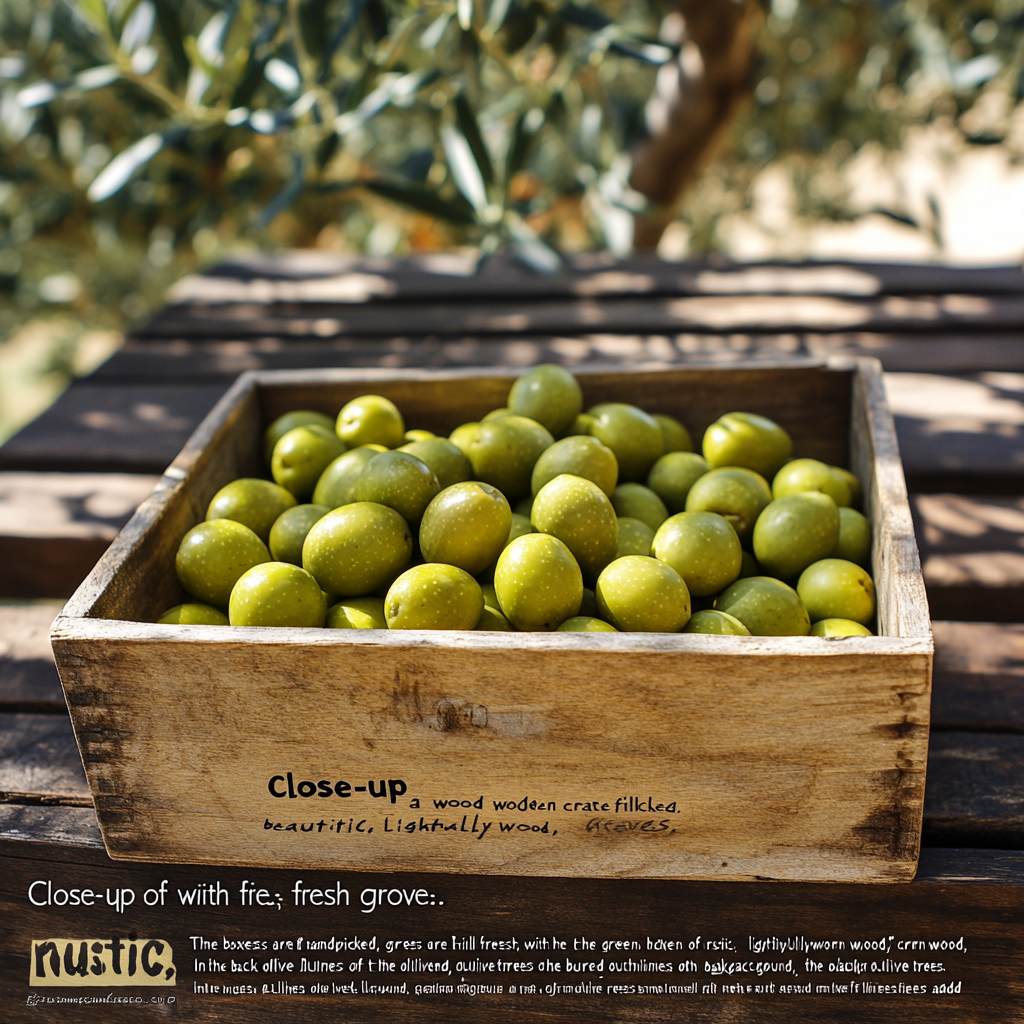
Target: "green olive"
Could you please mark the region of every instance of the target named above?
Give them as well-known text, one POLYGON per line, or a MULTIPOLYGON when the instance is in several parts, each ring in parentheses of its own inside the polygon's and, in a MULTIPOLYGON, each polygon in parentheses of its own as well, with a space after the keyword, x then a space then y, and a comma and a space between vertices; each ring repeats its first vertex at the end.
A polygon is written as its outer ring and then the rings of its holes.
POLYGON ((468 459, 459 448, 450 441, 443 438, 431 438, 406 444, 397 450, 409 454, 421 460, 434 472, 442 490, 456 483, 472 479, 472 467, 468 459))
POLYGON ((468 458, 471 445, 480 432, 481 422, 469 422, 462 425, 453 430, 448 439, 454 445, 468 458))
POLYGON ((653 490, 639 483, 625 483, 616 487, 610 498, 617 516, 637 519, 647 524, 655 532, 668 517, 669 513, 664 503, 653 490))
POLYGON ((296 504, 295 498, 289 490, 269 481, 255 478, 242 478, 233 481, 223 487, 215 494, 208 507, 206 517, 208 521, 222 518, 237 521, 247 526, 257 534, 263 542, 267 543, 272 525, 282 513, 296 504))
POLYGON ((737 578, 742 579, 751 577, 765 575, 755 556, 751 552, 744 550, 742 556, 741 570, 737 578))
POLYGON ((559 626, 557 631, 564 632, 618 632, 617 628, 598 618, 584 615, 579 615, 568 619, 559 626))
POLYGON ((272 424, 266 429, 264 437, 264 456, 265 462, 269 468, 274 448, 281 437, 296 427, 306 425, 315 424, 333 432, 335 422, 332 418, 321 413, 309 410, 299 410, 286 413, 274 420, 272 424))
POLYGON ((303 567, 311 573, 325 592, 345 597, 369 595, 408 565, 413 551, 412 536, 408 525, 398 512, 380 504, 368 502, 355 502, 333 510, 312 526, 303 547, 303 567))
POLYGON ((475 628, 476 631, 514 631, 514 629, 502 612, 493 606, 485 603, 484 607, 479 620, 475 628))
MULTIPOLYGON (((510 530, 502 550, 518 537, 530 533, 535 532, 528 517, 513 512, 510 530)), ((475 574, 481 584, 487 583, 493 585, 494 572, 497 562, 496 557, 485 569, 475 574)))
POLYGON ((555 364, 542 364, 532 368, 515 381, 509 393, 508 408, 511 413, 534 420, 542 425, 555 437, 561 437, 569 430, 582 409, 582 392, 574 376, 562 367, 555 364))
POLYGON ((863 567, 868 568, 871 555, 871 522, 859 512, 852 508, 842 507, 839 511, 840 522, 838 542, 831 556, 854 562, 863 567))
POLYGON ((856 636, 875 636, 866 626, 858 622, 841 618, 828 618, 816 622, 811 628, 809 635, 826 638, 856 636))
POLYGON ((498 602, 493 582, 490 582, 481 582, 480 584, 484 599, 485 607, 501 610, 498 602))
POLYGON ((185 603, 170 608, 158 619, 158 623, 163 624, 198 625, 213 625, 224 626, 229 625, 229 619, 222 611, 208 604, 196 603, 185 603))
POLYGON ((330 511, 329 507, 313 504, 302 504, 286 509, 276 520, 269 534, 269 549, 275 561, 302 565, 302 546, 309 531, 316 522, 330 511))
POLYGON ((653 414, 653 418, 658 424, 662 432, 665 453, 680 452, 692 452, 693 448, 691 435, 685 426, 675 418, 664 414, 653 414))
POLYGON ((438 493, 426 508, 419 529, 419 545, 427 562, 445 563, 456 566, 474 575, 481 572, 494 562, 508 541, 513 517, 507 501, 500 491, 486 483, 468 481, 454 484, 438 493))
POLYGON ((427 563, 406 570, 392 585, 385 598, 385 615, 389 629, 475 630, 484 608, 483 596, 479 585, 470 574, 452 565, 433 563, 427 563))
POLYGON ((866 626, 874 616, 876 605, 874 584, 868 573, 853 562, 837 558, 827 558, 816 562, 806 568, 801 575, 797 585, 797 590, 812 620, 817 621, 828 618, 850 619, 866 626))
POLYGON ((738 580, 728 587, 715 602, 715 610, 726 612, 740 621, 754 636, 806 636, 810 628, 810 617, 797 592, 791 587, 779 580, 769 577, 761 576, 738 580))
POLYGON ((664 452, 664 440, 660 426, 649 414, 634 406, 622 403, 604 403, 589 410, 589 414, 594 417, 590 433, 613 451, 619 464, 619 481, 635 481, 644 480, 655 462, 664 452))
POLYGON ((265 544, 251 529, 233 520, 218 519, 200 523, 187 532, 180 545, 175 562, 176 572, 185 590, 200 601, 222 609, 227 607, 232 588, 242 574, 255 565, 270 561, 270 554, 265 544))
POLYGON ((647 485, 663 502, 669 514, 674 514, 685 510, 687 497, 694 483, 709 471, 709 467, 704 457, 689 451, 669 451, 655 462, 647 478, 647 485))
POLYGON ((367 447, 360 447, 347 452, 334 460, 325 468, 318 481, 312 496, 313 503, 333 509, 354 502, 358 481, 367 464, 379 453, 374 449, 367 447))
POLYGON ((690 596, 684 581, 671 567, 652 557, 628 556, 615 560, 604 569, 597 582, 595 592, 601 618, 623 632, 679 632, 690 617, 690 596))
POLYGON ((556 537, 568 547, 587 580, 595 579, 604 567, 615 557, 618 543, 618 522, 615 511, 606 494, 593 481, 569 474, 562 474, 545 484, 535 496, 531 516, 531 524, 538 532, 556 537))
POLYGON ((787 432, 773 421, 765 417, 745 412, 733 412, 725 415, 708 427, 703 439, 703 455, 712 468, 735 466, 748 468, 771 480, 792 454, 792 442, 787 432))
POLYGON ((400 451, 389 451, 379 454, 368 463, 359 478, 356 487, 356 501, 375 502, 394 509, 412 526, 417 526, 427 506, 438 493, 440 489, 437 478, 429 467, 415 456, 400 451))
POLYGON ((384 598, 372 596, 348 598, 328 609, 325 625, 329 628, 380 629, 388 628, 384 613, 384 598))
POLYGON ((345 452, 345 445, 333 432, 315 424, 294 428, 277 441, 271 461, 272 474, 276 482, 287 489, 298 498, 307 499, 312 495, 320 477, 329 464, 345 452))
POLYGON ((692 595, 707 596, 718 592, 736 580, 742 567, 742 552, 738 536, 732 526, 721 516, 710 512, 692 511, 679 513, 666 520, 659 528, 654 538, 651 554, 674 569, 683 579, 692 595))
POLYGON ((589 435, 591 427, 594 421, 593 417, 586 413, 580 413, 575 419, 566 432, 566 436, 582 436, 589 435))
POLYGON ((570 551, 563 542, 547 534, 531 533, 518 538, 508 545, 500 555, 495 571, 494 584, 501 611, 517 629, 527 631, 554 631, 562 622, 578 613, 581 603, 583 587, 580 568, 570 551))
POLYGON ((530 482, 534 466, 543 451, 554 443, 551 434, 537 422, 520 416, 511 415, 481 424, 475 437, 470 440, 466 452, 472 464, 475 478, 495 486, 511 501, 531 494, 530 482))
POLYGON ((630 517, 618 517, 619 531, 619 538, 615 557, 620 558, 629 555, 651 555, 651 549, 656 532, 644 522, 630 517))
POLYGON ((404 441, 408 444, 436 439, 436 435, 430 431, 422 429, 412 429, 406 431, 404 435, 404 441))
POLYGON ((808 565, 833 554, 839 535, 839 515, 837 506, 829 496, 817 491, 812 491, 787 496, 771 502, 759 516, 753 532, 753 545, 754 553, 762 567, 770 574, 784 580, 795 579, 808 565))
POLYGON ((401 413, 391 400, 378 395, 364 395, 350 401, 341 410, 336 421, 336 433, 350 448, 370 443, 380 444, 389 449, 397 448, 404 443, 405 426, 401 413))
POLYGON ((481 422, 488 422, 497 419, 503 418, 512 414, 511 410, 506 407, 502 407, 489 411, 481 420, 481 422))
POLYGON ((615 489, 618 475, 618 464, 612 451, 594 437, 569 436, 555 443, 541 454, 534 467, 531 479, 531 489, 534 496, 549 481, 564 473, 575 475, 593 481, 609 498, 615 489))
POLYGON ((772 494, 775 499, 793 494, 814 491, 820 491, 831 496, 839 507, 851 505, 851 497, 849 485, 844 477, 840 476, 831 466, 814 459, 803 458, 790 461, 777 472, 772 484, 772 494))
POLYGON ((751 636, 750 632, 745 625, 732 615, 718 610, 707 609, 694 612, 692 616, 683 629, 683 633, 697 633, 721 635, 751 636))
POLYGON ((266 562, 250 569, 240 577, 231 591, 228 614, 231 626, 298 627, 323 627, 326 615, 326 602, 323 593, 312 576, 299 566, 282 562, 266 562))
POLYGON ((771 500, 770 487, 761 475, 749 469, 734 467, 715 469, 700 477, 691 487, 686 500, 686 511, 705 511, 714 512, 726 518, 736 531, 742 544, 749 543, 753 533, 755 522, 771 500))
POLYGON ((851 507, 860 508, 862 504, 863 496, 862 486, 858 477, 849 470, 842 467, 832 466, 832 471, 846 481, 850 491, 851 501, 851 507))

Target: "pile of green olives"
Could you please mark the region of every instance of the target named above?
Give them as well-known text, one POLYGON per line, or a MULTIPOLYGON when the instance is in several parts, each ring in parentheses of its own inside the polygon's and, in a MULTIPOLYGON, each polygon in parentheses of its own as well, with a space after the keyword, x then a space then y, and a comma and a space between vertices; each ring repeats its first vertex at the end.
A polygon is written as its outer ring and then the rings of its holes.
POLYGON ((245 478, 229 482, 212 497, 205 519, 183 537, 175 559, 178 577, 193 601, 167 610, 160 623, 347 628, 594 632, 681 632, 732 635, 869 636, 876 612, 874 586, 867 569, 871 552, 871 523, 856 509, 862 499, 860 480, 848 470, 808 458, 794 458, 790 436, 777 423, 753 413, 729 412, 706 429, 698 455, 687 428, 676 419, 612 401, 585 410, 579 382, 561 366, 540 364, 514 381, 506 405, 443 436, 406 426, 399 408, 382 395, 365 395, 348 402, 335 418, 303 409, 280 416, 266 429, 264 455, 271 479, 245 478))

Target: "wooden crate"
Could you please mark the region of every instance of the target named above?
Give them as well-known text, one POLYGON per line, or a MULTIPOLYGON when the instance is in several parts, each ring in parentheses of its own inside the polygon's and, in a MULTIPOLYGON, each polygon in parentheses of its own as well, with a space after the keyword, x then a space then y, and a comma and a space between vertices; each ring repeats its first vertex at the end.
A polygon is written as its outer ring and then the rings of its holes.
POLYGON ((324 630, 156 625, 153 620, 182 597, 173 559, 183 533, 202 519, 212 494, 228 480, 261 472, 262 427, 287 409, 311 408, 331 413, 362 392, 384 393, 402 408, 408 425, 446 432, 503 404, 516 371, 320 370, 246 373, 217 405, 53 625, 54 650, 107 849, 114 859, 305 868, 618 877, 894 881, 913 878, 919 850, 929 723, 932 638, 906 491, 877 361, 838 361, 582 371, 585 404, 619 399, 680 417, 697 436, 720 414, 739 409, 768 415, 791 431, 797 453, 853 467, 865 484, 865 508, 875 528, 873 571, 879 596, 878 637, 839 640, 648 634, 565 634, 324 630))

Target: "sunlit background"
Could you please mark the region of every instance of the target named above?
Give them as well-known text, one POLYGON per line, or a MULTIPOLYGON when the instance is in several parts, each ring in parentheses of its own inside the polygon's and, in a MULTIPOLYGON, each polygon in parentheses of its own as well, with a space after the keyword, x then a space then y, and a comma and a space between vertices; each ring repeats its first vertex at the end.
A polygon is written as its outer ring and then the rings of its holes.
POLYGON ((584 3, 537 0, 274 0, 0 0, 0 440, 46 408, 74 376, 87 374, 119 346, 124 331, 153 312, 171 282, 238 249, 305 248, 386 256, 456 248, 480 259, 505 248, 538 273, 557 273, 561 253, 606 248, 623 257, 643 246, 672 261, 720 253, 739 260, 827 258, 1018 264, 1024 257, 1024 0, 684 0, 676 5, 617 0, 584 3))

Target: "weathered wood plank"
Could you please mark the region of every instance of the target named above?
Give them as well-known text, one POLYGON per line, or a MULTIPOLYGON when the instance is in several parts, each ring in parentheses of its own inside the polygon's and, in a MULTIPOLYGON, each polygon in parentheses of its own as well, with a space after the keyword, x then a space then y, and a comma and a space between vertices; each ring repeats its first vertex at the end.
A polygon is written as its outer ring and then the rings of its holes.
POLYGON ((932 617, 938 619, 996 622, 1015 622, 1024 619, 1024 498, 970 496, 947 494, 914 495, 911 500, 932 617))
POLYGON ((28 604, 0 604, 0 711, 10 711, 66 713, 66 706, 53 658, 49 637, 50 627, 61 606, 61 602, 39 602, 28 604))
POLYGON ((26 713, 4 714, 0 715, 0 803, 55 803, 89 807, 92 803, 69 718, 62 715, 26 713))
POLYGON ((158 478, 149 475, 0 472, 0 563, 6 567, 0 578, 0 597, 69 597, 81 582, 143 499, 150 493, 158 478))
POLYGON ((933 627, 936 648, 935 653, 931 726, 933 730, 971 730, 1014 733, 1024 732, 1024 626, 1014 624, 935 621, 933 627))
MULTIPOLYGON (((137 338, 214 337, 242 339, 266 336, 306 338, 315 337, 413 335, 505 335, 513 333, 645 333, 771 331, 851 332, 918 332, 1020 329, 1024 324, 1024 295, 980 296, 950 294, 910 297, 857 298, 816 295, 761 295, 717 295, 665 298, 577 298, 556 302, 493 301, 489 302, 398 302, 343 305, 314 298, 306 304, 258 302, 228 305, 170 306, 134 332, 137 338)), ((287 287, 307 292, 319 286, 316 281, 290 283, 287 287)))
POLYGON ((477 270, 474 258, 455 254, 431 254, 403 259, 351 257, 307 250, 285 253, 244 254, 227 259, 205 273, 181 280, 169 297, 172 302, 218 303, 246 301, 272 302, 304 296, 321 301, 326 297, 341 302, 367 302, 400 299, 510 297, 536 299, 593 295, 784 294, 860 296, 956 293, 975 294, 1014 294, 1024 292, 1024 277, 1018 265, 978 267, 830 261, 737 263, 718 257, 705 261, 668 262, 646 254, 619 261, 605 253, 567 255, 563 273, 540 277, 502 253, 477 270))
POLYGON ((180 386, 147 384, 129 388, 83 381, 72 385, 54 406, 0 447, 0 469, 93 472, 159 473, 171 462, 197 424, 225 390, 219 384, 180 386))
POLYGON ((932 733, 930 741, 923 835, 923 841, 932 846, 1024 849, 1024 736, 949 731, 932 733))

